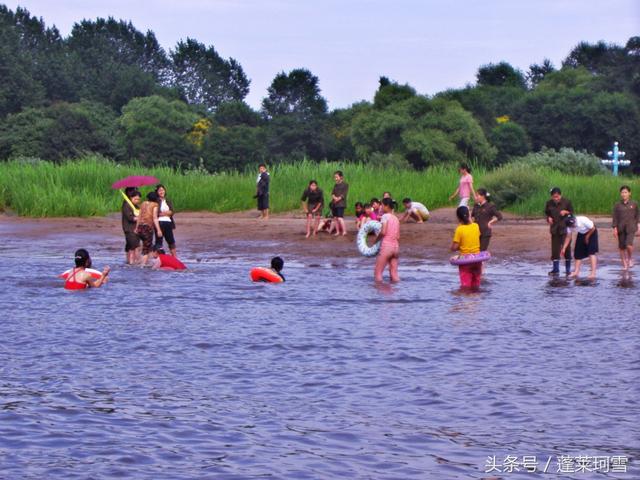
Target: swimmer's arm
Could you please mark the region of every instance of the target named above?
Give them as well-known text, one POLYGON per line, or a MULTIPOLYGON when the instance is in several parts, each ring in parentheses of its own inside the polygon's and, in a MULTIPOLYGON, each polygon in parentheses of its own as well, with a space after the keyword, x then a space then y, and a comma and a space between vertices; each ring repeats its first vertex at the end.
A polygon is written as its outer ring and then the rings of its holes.
POLYGON ((595 224, 587 233, 585 236, 585 243, 588 244, 591 237, 596 230, 595 224))
POLYGON ((90 275, 86 282, 91 288, 98 288, 107 282, 108 276, 110 271, 110 267, 106 266, 103 271, 101 277, 97 279, 93 279, 90 275))
POLYGON ((379 233, 376 237, 374 243, 375 243, 380 239, 386 235, 387 231, 387 222, 383 222, 385 223, 382 223, 382 227, 379 233))
POLYGON ((450 249, 450 251, 454 252, 459 250, 459 243, 457 242, 452 242, 450 249))
POLYGON ((455 191, 450 195, 449 200, 453 200, 459 192, 459 187, 457 187, 455 191))
POLYGON ((301 206, 302 210, 306 213, 309 213, 308 206, 307 202, 303 200, 301 204, 301 206))

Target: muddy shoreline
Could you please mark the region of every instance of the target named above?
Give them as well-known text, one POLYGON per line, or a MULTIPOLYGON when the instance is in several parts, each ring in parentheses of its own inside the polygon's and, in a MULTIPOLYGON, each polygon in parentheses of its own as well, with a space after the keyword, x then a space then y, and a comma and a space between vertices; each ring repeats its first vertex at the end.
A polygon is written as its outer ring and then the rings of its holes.
MULTIPOLYGON (((346 237, 336 237, 323 233, 309 239, 305 238, 305 217, 300 213, 275 214, 267 221, 258 219, 255 211, 230 213, 188 212, 176 214, 177 228, 175 232, 179 252, 197 255, 234 246, 246 254, 278 253, 293 257, 342 258, 358 256, 355 244, 355 226, 353 217, 346 218, 349 232, 346 237)), ((104 217, 35 219, 2 214, 0 218, 0 231, 13 239, 27 242, 31 239, 52 238, 62 251, 72 249, 81 244, 93 250, 122 251, 123 239, 119 213, 104 217)), ((495 226, 490 249, 495 259, 506 261, 513 259, 523 262, 548 262, 550 251, 549 229, 544 219, 524 219, 505 213, 505 219, 495 226)), ((413 259, 443 260, 447 258, 449 245, 456 225, 454 208, 433 210, 430 220, 423 224, 403 224, 401 228, 401 255, 413 259)), ((606 263, 618 261, 617 245, 610 230, 611 218, 604 217, 592 217, 600 231, 600 259, 606 263)))

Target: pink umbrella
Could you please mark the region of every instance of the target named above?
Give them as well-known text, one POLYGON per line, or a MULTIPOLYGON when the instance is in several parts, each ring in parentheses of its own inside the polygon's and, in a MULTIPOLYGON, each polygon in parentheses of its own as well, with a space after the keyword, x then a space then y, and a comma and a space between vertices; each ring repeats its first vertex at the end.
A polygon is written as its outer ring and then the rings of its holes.
POLYGON ((128 176, 112 184, 112 189, 120 189, 130 187, 136 187, 156 184, 160 182, 156 177, 150 176, 128 176))

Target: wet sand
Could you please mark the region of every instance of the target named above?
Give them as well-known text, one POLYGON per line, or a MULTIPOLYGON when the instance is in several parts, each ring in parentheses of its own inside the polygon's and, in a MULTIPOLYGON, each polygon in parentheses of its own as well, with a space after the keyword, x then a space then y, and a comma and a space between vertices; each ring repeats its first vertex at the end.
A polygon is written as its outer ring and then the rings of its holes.
MULTIPOLYGON (((352 216, 346 219, 349 232, 347 236, 336 237, 320 232, 317 237, 305 238, 305 217, 300 213, 273 214, 268 221, 258 219, 255 211, 221 214, 202 212, 185 212, 176 215, 177 228, 175 233, 179 251, 195 254, 214 251, 221 247, 227 248, 236 242, 245 254, 262 254, 269 248, 269 253, 300 257, 340 258, 358 256, 355 244, 355 221, 352 216)), ((74 249, 79 243, 91 249, 104 248, 113 251, 122 251, 123 239, 119 213, 105 217, 32 219, 2 214, 0 218, 0 233, 27 242, 31 239, 49 237, 56 240, 62 250, 74 249)), ((505 219, 495 225, 490 250, 497 260, 515 259, 522 262, 544 262, 549 260, 550 250, 549 228, 544 219, 524 219, 505 213, 505 219)), ((401 256, 417 259, 443 260, 450 255, 448 250, 456 223, 453 207, 434 210, 429 221, 422 224, 409 223, 401 226, 401 256)), ((617 245, 610 228, 611 217, 595 217, 591 217, 599 228, 600 258, 606 263, 618 261, 617 245)))

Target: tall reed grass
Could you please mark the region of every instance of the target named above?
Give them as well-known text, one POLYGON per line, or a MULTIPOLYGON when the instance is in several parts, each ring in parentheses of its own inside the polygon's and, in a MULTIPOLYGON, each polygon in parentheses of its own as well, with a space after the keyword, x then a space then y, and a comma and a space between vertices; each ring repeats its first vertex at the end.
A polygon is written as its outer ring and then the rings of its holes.
MULTIPOLYGON (((117 164, 98 156, 89 155, 77 160, 56 164, 38 161, 14 160, 0 164, 0 208, 25 216, 39 217, 98 216, 120 211, 122 197, 110 187, 113 182, 129 175, 152 175, 158 177, 167 189, 178 211, 192 211, 231 212, 255 208, 254 194, 257 172, 229 173, 215 175, 193 172, 182 173, 168 168, 146 168, 117 164)), ((352 212, 355 201, 368 201, 373 197, 380 197, 383 191, 390 191, 398 201, 406 196, 423 203, 431 209, 453 204, 447 198, 457 185, 458 175, 455 168, 437 167, 420 172, 404 170, 375 168, 361 164, 318 163, 306 161, 291 165, 276 165, 271 170, 271 205, 274 212, 290 211, 300 208, 300 198, 310 179, 317 180, 328 204, 335 170, 342 170, 350 186, 347 211, 352 212)), ((560 186, 580 213, 609 213, 618 196, 618 188, 624 181, 605 175, 583 177, 547 172, 545 178, 551 186, 560 186)), ((515 213, 527 216, 540 216, 548 196, 546 188, 508 209, 515 213)), ((482 186, 483 171, 474 171, 476 188, 482 186)), ((640 190, 640 182, 624 180, 636 190, 640 190)), ((146 193, 151 187, 141 189, 146 193)))

